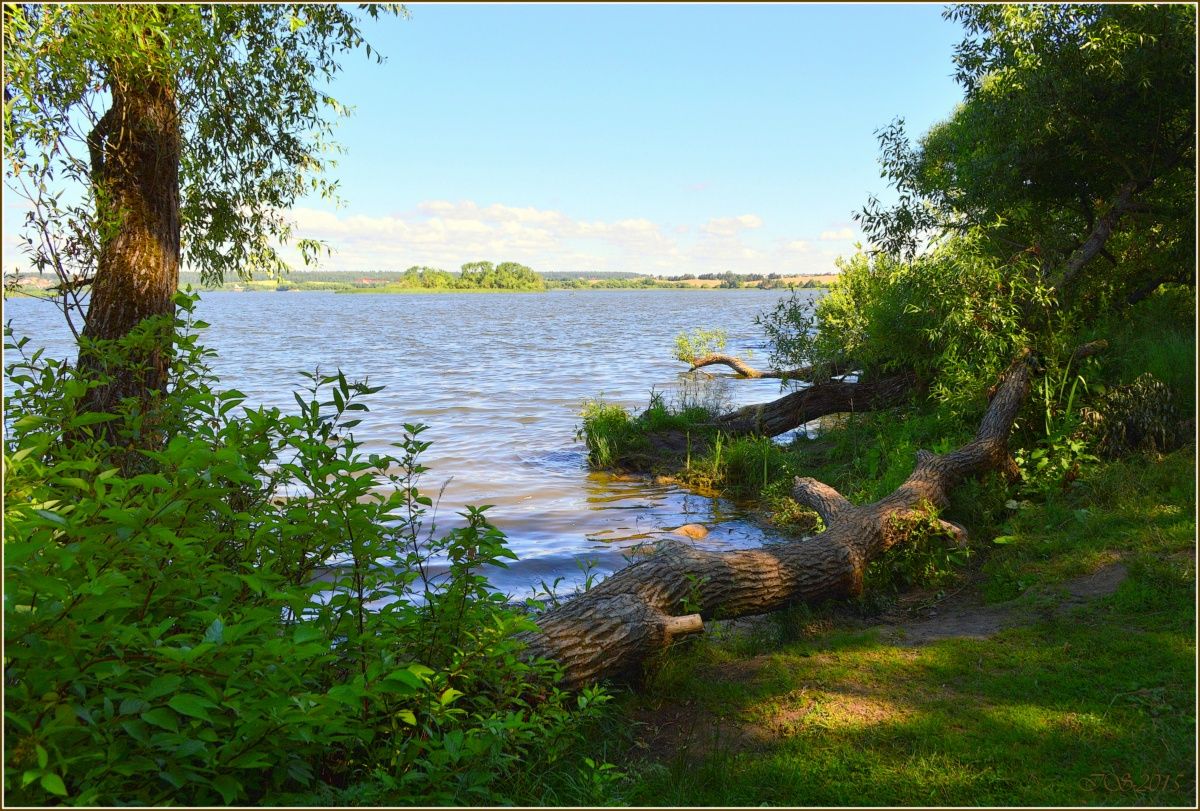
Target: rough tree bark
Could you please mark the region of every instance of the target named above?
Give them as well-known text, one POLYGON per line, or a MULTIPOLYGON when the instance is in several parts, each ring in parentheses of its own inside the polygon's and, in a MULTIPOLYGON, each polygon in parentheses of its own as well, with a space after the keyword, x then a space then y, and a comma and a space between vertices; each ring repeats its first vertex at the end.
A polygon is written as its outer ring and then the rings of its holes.
MULTIPOLYGON (((747 406, 720 417, 717 423, 723 432, 734 436, 753 434, 777 436, 828 414, 866 411, 886 408, 902 403, 916 385, 916 377, 908 372, 874 380, 860 381, 829 380, 818 382, 803 390, 792 392, 771 402, 747 406)), ((790 370, 757 370, 736 356, 714 353, 693 360, 690 371, 714 365, 726 365, 744 378, 761 379, 766 378, 811 381, 815 370, 811 366, 790 370)), ((853 364, 836 364, 821 370, 824 375, 840 376, 854 372, 853 364)))
MULTIPOLYGON (((702 632, 704 619, 737 617, 771 612, 794 602, 813 602, 860 593, 866 564, 905 538, 907 524, 930 507, 944 508, 951 489, 965 478, 1011 464, 1006 444, 1012 423, 1029 390, 1032 361, 1027 351, 1003 374, 973 442, 942 456, 920 450, 912 475, 890 495, 869 505, 855 506, 830 487, 807 477, 795 479, 794 498, 817 511, 828 525, 826 531, 800 542, 724 554, 699 550, 682 543, 672 543, 655 556, 627 567, 577 598, 538 617, 539 631, 521 635, 530 656, 554 659, 565 667, 565 683, 577 686, 607 677, 635 674, 645 660, 682 636, 702 632)), ((953 537, 961 537, 961 528, 946 524, 953 537)))
POLYGON ((752 434, 775 436, 796 428, 810 421, 829 414, 877 410, 901 404, 905 401, 916 385, 916 378, 910 372, 872 380, 855 382, 829 381, 787 394, 771 402, 747 406, 723 416, 718 422, 721 430, 730 435, 738 436, 752 434))
MULTIPOLYGON (((179 175, 182 142, 177 104, 173 88, 148 75, 126 76, 117 65, 109 75, 113 104, 88 137, 92 168, 92 181, 102 225, 99 255, 83 336, 92 339, 118 339, 128 334, 147 317, 174 314, 173 298, 178 286, 181 229, 179 175)), ((120 369, 99 369, 99 360, 82 348, 80 366, 112 375, 112 383, 92 390, 89 405, 94 410, 107 410, 124 396, 145 399, 151 390, 161 390, 165 383, 167 359, 161 341, 120 369)))

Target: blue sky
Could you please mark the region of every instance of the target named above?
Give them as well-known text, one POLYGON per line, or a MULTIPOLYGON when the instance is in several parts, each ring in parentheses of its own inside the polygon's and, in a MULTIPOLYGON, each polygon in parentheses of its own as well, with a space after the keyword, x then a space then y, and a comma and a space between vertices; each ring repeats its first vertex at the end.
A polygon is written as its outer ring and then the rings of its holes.
MULTIPOLYGON (((950 76, 958 26, 940 19, 941 6, 922 4, 672 5, 411 5, 411 18, 366 23, 367 39, 388 58, 384 65, 351 56, 331 92, 356 112, 338 126, 338 139, 347 150, 335 170, 346 204, 340 210, 321 200, 300 200, 293 215, 304 233, 327 241, 336 252, 322 264, 329 269, 398 269, 426 263, 451 269, 472 260, 521 261, 539 270, 631 270, 643 272, 823 272, 859 238, 850 213, 885 187, 877 172, 875 130, 902 114, 915 134, 948 115, 962 95, 950 76)), ((5 210, 6 231, 18 219, 5 210)))

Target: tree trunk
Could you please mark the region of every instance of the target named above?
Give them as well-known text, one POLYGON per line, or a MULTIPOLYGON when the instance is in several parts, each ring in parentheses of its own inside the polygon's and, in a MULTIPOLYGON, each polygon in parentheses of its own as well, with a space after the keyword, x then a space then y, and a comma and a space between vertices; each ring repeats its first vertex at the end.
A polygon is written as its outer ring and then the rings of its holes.
MULTIPOLYGON (((1014 419, 1030 388, 1031 360, 1026 352, 1003 374, 974 441, 943 456, 920 450, 913 474, 890 495, 874 503, 856 507, 831 488, 810 478, 796 478, 793 496, 814 509, 825 519, 826 532, 795 543, 727 553, 706 552, 678 542, 667 545, 659 554, 627 567, 577 598, 538 617, 539 631, 521 635, 530 656, 554 659, 565 667, 564 683, 575 687, 603 678, 636 674, 645 660, 682 636, 703 631, 703 620, 761 614, 801 601, 811 603, 859 594, 866 565, 896 543, 904 542, 912 520, 947 505, 949 491, 964 478, 1011 464, 1006 442, 1014 419)), ((952 537, 961 538, 961 527, 943 524, 952 537)))
MULTIPOLYGON (((143 75, 126 77, 115 67, 110 74, 112 105, 89 136, 93 182, 101 232, 99 256, 83 336, 95 340, 123 338, 148 317, 173 315, 180 260, 180 202, 179 173, 181 153, 180 121, 173 88, 157 79, 143 75)), ((152 390, 162 391, 166 380, 168 335, 161 335, 116 369, 101 368, 101 361, 85 348, 80 351, 80 366, 111 377, 111 382, 91 391, 89 407, 104 411, 126 396, 146 400, 152 390)))
POLYGON ((874 380, 857 382, 833 381, 817 384, 805 389, 791 393, 768 403, 747 406, 720 418, 719 425, 724 432, 733 435, 759 434, 765 436, 777 436, 827 414, 875 410, 894 406, 904 402, 916 385, 915 375, 904 373, 874 380))

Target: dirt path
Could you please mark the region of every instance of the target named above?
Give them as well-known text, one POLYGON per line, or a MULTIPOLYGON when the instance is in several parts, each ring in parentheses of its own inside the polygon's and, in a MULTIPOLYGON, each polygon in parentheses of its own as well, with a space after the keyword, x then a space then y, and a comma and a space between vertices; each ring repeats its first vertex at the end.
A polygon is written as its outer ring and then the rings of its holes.
MULTIPOLYGON (((1012 601, 993 605, 985 605, 976 594, 965 594, 961 597, 952 597, 928 611, 925 619, 917 621, 904 621, 878 626, 884 641, 901 645, 917 645, 948 638, 986 638, 1005 628, 1031 624, 1040 618, 1039 614, 1012 601)), ((1062 616, 1092 600, 1111 595, 1129 574, 1123 564, 1118 562, 1106 566, 1091 574, 1072 579, 1060 585, 1063 595, 1050 612, 1054 615, 1062 616)))

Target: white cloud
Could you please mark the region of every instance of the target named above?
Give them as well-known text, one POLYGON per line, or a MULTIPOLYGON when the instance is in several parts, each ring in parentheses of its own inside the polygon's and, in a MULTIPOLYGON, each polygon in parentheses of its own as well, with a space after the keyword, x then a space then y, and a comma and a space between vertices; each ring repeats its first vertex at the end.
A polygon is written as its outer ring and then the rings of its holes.
POLYGON ((480 260, 521 262, 541 271, 575 270, 628 271, 662 274, 725 272, 823 273, 832 270, 832 262, 815 252, 807 240, 776 239, 760 232, 764 220, 756 214, 709 218, 706 222, 667 226, 640 216, 605 221, 577 219, 557 210, 462 201, 428 200, 409 210, 381 216, 329 212, 300 207, 291 212, 299 235, 327 241, 334 254, 322 262, 325 269, 358 271, 401 270, 417 264, 455 270, 465 262, 480 260))
POLYGON ((762 219, 755 214, 746 214, 736 217, 717 218, 711 219, 701 229, 707 234, 714 236, 733 236, 743 230, 761 228, 763 223, 762 219))
POLYGON ((855 235, 854 230, 850 227, 845 227, 838 230, 826 230, 821 232, 819 239, 823 241, 832 241, 849 240, 853 239, 855 235))

